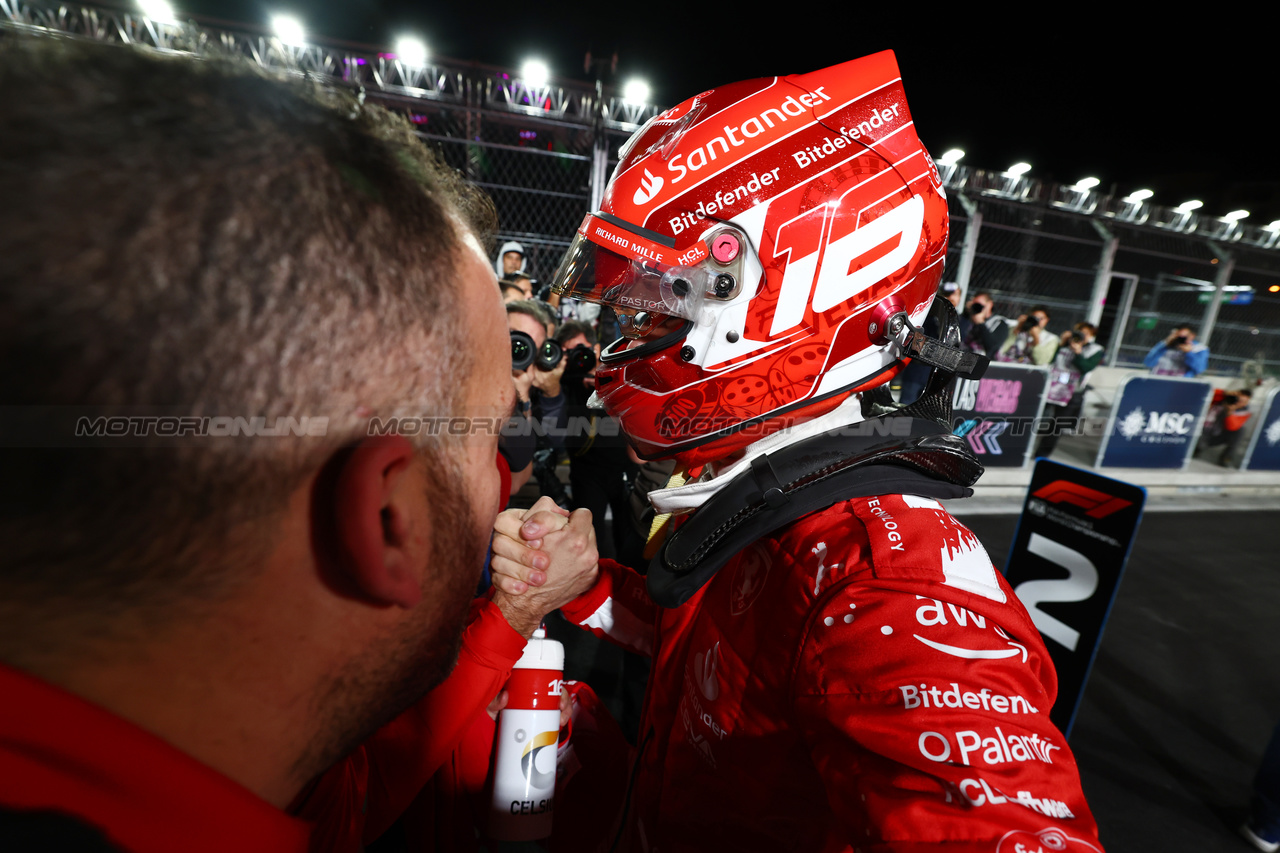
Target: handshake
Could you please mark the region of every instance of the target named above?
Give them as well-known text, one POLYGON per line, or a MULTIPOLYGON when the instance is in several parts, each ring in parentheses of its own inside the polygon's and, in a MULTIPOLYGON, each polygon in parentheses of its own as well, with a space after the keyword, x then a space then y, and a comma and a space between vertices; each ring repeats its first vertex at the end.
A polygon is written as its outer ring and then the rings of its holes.
POLYGON ((529 510, 511 509, 500 513, 495 522, 490 567, 494 585, 493 600, 514 630, 529 638, 548 614, 573 600, 593 586, 598 574, 598 550, 590 510, 580 509, 568 513, 547 497, 543 497, 529 510))

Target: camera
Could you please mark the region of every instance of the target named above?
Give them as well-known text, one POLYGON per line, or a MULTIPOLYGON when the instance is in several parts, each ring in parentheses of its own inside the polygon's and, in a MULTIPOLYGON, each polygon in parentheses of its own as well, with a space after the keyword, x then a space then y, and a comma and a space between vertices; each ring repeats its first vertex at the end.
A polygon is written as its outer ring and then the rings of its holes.
POLYGON ((1240 402, 1240 395, 1228 393, 1223 395, 1221 399, 1222 404, 1229 407, 1236 405, 1240 402))
POLYGON ((1084 343, 1084 337, 1078 332, 1073 330, 1068 332, 1067 333, 1067 341, 1070 343, 1084 343))
POLYGON ((1169 345, 1171 347, 1180 347, 1188 343, 1188 337, 1184 335, 1179 335, 1172 340, 1169 345))
POLYGON ((510 335, 513 372, 523 372, 532 364, 536 356, 537 350, 532 337, 523 331, 510 330, 510 335))
POLYGON ((1037 327, 1038 327, 1038 321, 1034 315, 1028 315, 1018 324, 1017 329, 1018 332, 1025 332, 1037 327))
POLYGON ((532 364, 542 371, 549 372, 555 369, 563 357, 563 350, 558 342, 548 339, 539 347, 535 345, 533 338, 523 331, 511 330, 510 335, 512 354, 512 367, 514 372, 523 372, 532 364))
POLYGON ((571 378, 585 377, 596 365, 597 361, 592 348, 583 344, 579 344, 565 354, 567 361, 565 369, 565 376, 571 378))
POLYGON ((981 314, 985 307, 983 304, 975 301, 968 306, 968 311, 970 315, 975 316, 981 314))
POLYGON ((544 372, 553 371, 559 364, 564 354, 563 350, 560 344, 554 340, 548 338, 539 349, 534 362, 537 369, 544 372))

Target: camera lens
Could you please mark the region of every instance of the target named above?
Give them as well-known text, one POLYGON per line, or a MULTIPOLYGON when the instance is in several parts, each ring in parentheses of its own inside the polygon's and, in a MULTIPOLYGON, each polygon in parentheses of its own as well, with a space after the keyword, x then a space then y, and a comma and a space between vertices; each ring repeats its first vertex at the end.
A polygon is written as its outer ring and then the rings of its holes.
POLYGON ((533 363, 535 352, 534 342, 531 336, 526 333, 518 331, 510 331, 512 362, 513 371, 520 372, 525 370, 533 363))
POLYGON ((563 350, 558 342, 548 339, 543 344, 537 353, 536 368, 547 373, 554 370, 563 356, 563 350))
POLYGON ((566 361, 565 376, 586 376, 596 365, 596 358, 591 348, 580 344, 566 354, 566 361))

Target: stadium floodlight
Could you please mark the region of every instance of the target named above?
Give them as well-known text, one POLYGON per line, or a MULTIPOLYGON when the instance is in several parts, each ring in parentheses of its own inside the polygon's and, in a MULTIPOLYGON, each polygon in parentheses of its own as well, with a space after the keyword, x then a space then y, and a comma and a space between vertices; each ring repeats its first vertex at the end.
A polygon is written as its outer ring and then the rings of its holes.
POLYGON ((550 70, 546 63, 538 59, 529 59, 522 64, 521 77, 529 88, 540 89, 549 84, 550 70))
POLYGON ((651 91, 647 82, 638 78, 632 78, 624 85, 623 95, 624 101, 631 104, 644 105, 648 103, 650 97, 651 91))
POLYGON ((943 153, 937 162, 942 165, 953 166, 957 164, 959 160, 963 158, 965 153, 962 149, 956 148, 952 148, 943 153))
POLYGON ((272 16, 271 21, 272 29, 279 40, 286 45, 299 46, 304 46, 306 42, 306 32, 301 20, 291 15, 281 14, 272 16))
POLYGON ((138 6, 146 17, 156 23, 171 24, 179 23, 172 7, 166 0, 138 0, 138 6))
POLYGON ((1267 230, 1276 231, 1280 231, 1280 219, 1277 219, 1265 226, 1262 227, 1267 230))
POLYGON ((429 52, 427 46, 421 39, 410 35, 401 36, 396 42, 394 49, 397 58, 405 65, 416 67, 424 67, 427 63, 429 52))
POLYGON ((1099 186, 1100 182, 1098 178, 1090 176, 1081 179, 1074 184, 1072 188, 1078 191, 1085 192, 1099 186))
POLYGON ((1006 174, 1012 177, 1019 177, 1030 171, 1032 167, 1029 163, 1023 162, 1018 162, 1008 168, 1006 174))
POLYGON ((1189 200, 1179 205, 1175 210, 1182 213, 1189 213, 1202 207, 1203 206, 1203 202, 1199 200, 1189 200))
POLYGON ((1221 217, 1224 220, 1231 222, 1237 222, 1249 216, 1250 214, 1249 210, 1240 209, 1228 213, 1221 217))
POLYGON ((1124 197, 1123 201, 1136 204, 1151 198, 1155 194, 1151 189, 1141 189, 1135 191, 1124 197))

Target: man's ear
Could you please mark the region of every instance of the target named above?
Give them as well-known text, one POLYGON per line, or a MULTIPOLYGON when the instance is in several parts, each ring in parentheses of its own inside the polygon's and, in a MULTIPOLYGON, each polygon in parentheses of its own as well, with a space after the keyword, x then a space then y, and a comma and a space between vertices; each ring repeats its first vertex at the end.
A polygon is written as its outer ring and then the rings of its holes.
POLYGON ((420 572, 424 552, 434 531, 418 529, 426 521, 412 518, 412 508, 421 502, 413 498, 414 478, 410 468, 417 455, 413 445, 402 436, 366 438, 337 462, 338 470, 332 481, 333 542, 338 558, 335 568, 356 591, 377 604, 410 608, 417 604, 422 594, 420 572))

